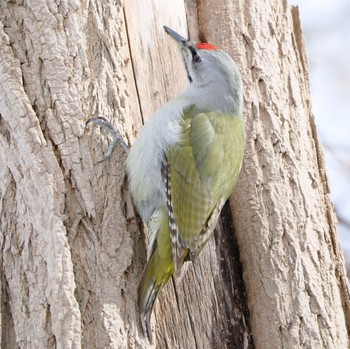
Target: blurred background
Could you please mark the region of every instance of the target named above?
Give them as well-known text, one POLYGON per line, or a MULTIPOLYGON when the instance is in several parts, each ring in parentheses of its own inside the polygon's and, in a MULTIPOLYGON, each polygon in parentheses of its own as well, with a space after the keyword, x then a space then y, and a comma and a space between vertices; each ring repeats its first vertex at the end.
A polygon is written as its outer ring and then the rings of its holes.
POLYGON ((308 53, 309 69, 313 110, 315 117, 319 136, 322 143, 326 159, 327 171, 330 180, 331 194, 339 222, 339 231, 342 248, 346 259, 347 265, 348 279, 350 275, 350 0, 289 0, 294 5, 298 5, 308 53))

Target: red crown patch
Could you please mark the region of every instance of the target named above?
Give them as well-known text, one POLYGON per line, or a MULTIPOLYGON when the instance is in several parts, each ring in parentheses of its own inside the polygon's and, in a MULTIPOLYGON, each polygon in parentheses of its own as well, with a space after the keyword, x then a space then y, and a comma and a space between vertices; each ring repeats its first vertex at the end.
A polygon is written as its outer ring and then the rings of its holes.
POLYGON ((219 48, 217 46, 207 43, 200 43, 196 44, 196 46, 198 49, 210 50, 214 50, 217 51, 219 48))

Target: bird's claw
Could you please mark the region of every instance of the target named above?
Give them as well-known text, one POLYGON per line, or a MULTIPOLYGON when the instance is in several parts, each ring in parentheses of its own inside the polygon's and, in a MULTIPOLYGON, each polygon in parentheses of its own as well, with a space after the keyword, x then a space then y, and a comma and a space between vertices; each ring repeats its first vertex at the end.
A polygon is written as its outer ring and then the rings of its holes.
POLYGON ((112 141, 107 150, 103 158, 96 163, 101 163, 110 158, 115 147, 116 143, 118 143, 126 154, 127 153, 129 149, 126 143, 119 133, 106 118, 102 117, 95 117, 87 120, 86 125, 86 126, 91 123, 98 125, 103 128, 106 132, 110 134, 112 138, 112 141))

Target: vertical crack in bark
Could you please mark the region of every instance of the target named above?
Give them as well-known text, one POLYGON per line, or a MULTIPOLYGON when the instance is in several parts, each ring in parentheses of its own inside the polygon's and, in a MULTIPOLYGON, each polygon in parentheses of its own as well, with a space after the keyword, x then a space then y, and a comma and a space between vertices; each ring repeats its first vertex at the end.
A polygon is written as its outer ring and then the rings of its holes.
POLYGON ((221 212, 219 225, 221 232, 216 227, 215 240, 221 257, 220 262, 220 272, 225 283, 225 287, 220 287, 222 293, 224 292, 222 299, 225 303, 226 334, 224 332, 227 347, 232 348, 246 348, 253 349, 254 345, 250 327, 250 319, 245 284, 243 278, 243 271, 240 259, 239 250, 236 240, 230 205, 227 201, 221 212))
POLYGON ((138 101, 139 110, 143 125, 145 122, 144 117, 142 109, 142 105, 140 97, 138 85, 138 81, 136 79, 136 75, 134 61, 132 52, 130 39, 129 34, 129 30, 127 21, 127 17, 125 12, 125 8, 123 6, 123 13, 125 24, 127 41, 128 45, 128 49, 130 57, 130 59, 133 75, 136 92, 138 101))
POLYGON ((180 313, 180 306, 178 293, 176 287, 176 283, 174 279, 174 277, 171 278, 171 279, 173 286, 175 297, 176 302, 177 306, 177 308, 179 311, 180 313))
POLYGON ((293 23, 295 39, 296 39, 297 49, 298 56, 303 68, 304 77, 308 80, 308 64, 305 47, 302 30, 300 18, 299 7, 297 6, 292 6, 291 11, 293 23))
POLYGON ((8 283, 5 276, 3 272, 3 268, 1 268, 2 272, 1 281, 1 304, 0 302, 1 310, 1 317, 0 321, 1 325, 0 340, 0 344, 1 348, 17 348, 15 328, 11 310, 10 301, 8 291, 8 283))
POLYGON ((195 348, 201 348, 201 347, 198 343, 197 339, 197 335, 196 326, 194 322, 193 317, 190 311, 189 313, 189 321, 191 329, 192 335, 193 333, 193 337, 195 344, 195 348))
POLYGON ((187 23, 188 37, 189 38, 194 41, 198 41, 199 39, 199 34, 198 17, 198 13, 197 0, 184 0, 185 4, 186 20, 187 23))

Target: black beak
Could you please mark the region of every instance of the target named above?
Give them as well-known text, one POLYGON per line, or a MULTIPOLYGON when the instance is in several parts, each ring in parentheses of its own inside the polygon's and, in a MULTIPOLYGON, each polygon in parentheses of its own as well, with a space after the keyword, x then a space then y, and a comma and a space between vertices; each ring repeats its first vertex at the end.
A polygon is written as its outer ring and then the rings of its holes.
POLYGON ((163 26, 167 34, 168 34, 182 46, 186 46, 184 45, 189 41, 183 37, 170 28, 166 26, 163 26))

